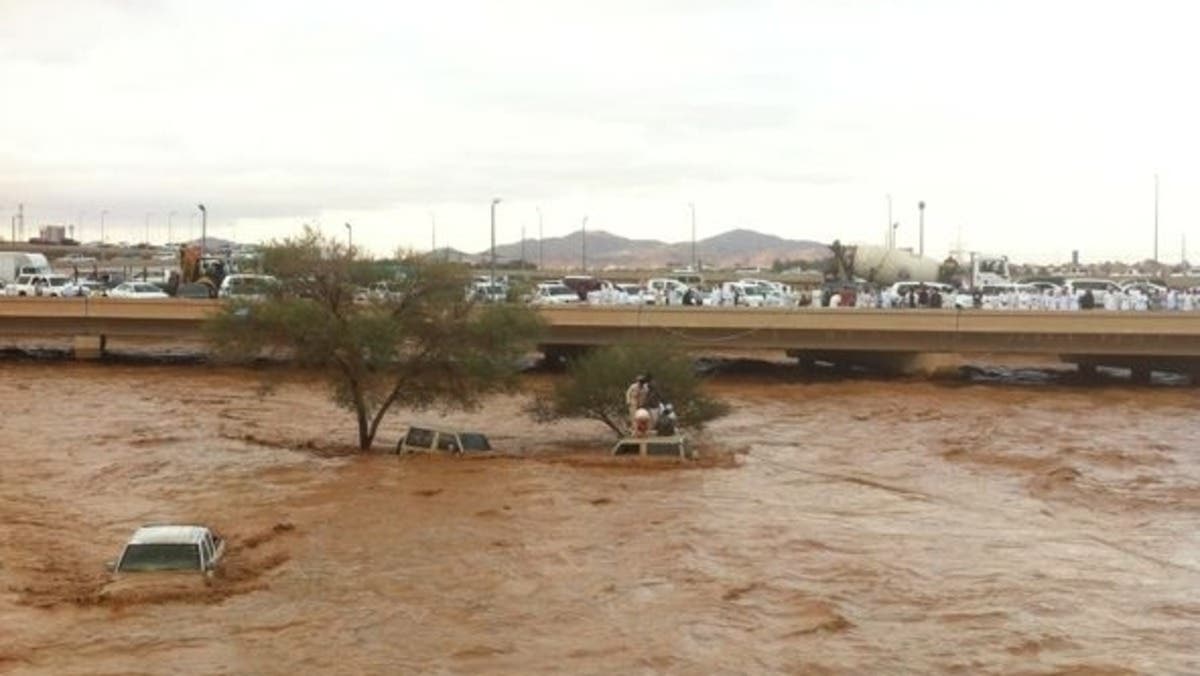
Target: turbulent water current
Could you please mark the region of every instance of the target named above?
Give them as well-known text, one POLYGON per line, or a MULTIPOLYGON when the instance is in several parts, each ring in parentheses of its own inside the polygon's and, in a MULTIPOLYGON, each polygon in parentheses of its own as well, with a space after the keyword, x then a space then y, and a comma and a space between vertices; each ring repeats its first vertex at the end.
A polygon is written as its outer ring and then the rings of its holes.
MULTIPOLYGON (((713 378, 710 389, 734 407, 700 436, 704 459, 692 464, 616 462, 603 454, 612 441, 598 423, 572 422, 539 427, 523 414, 528 394, 499 396, 472 413, 395 412, 372 455, 348 454, 353 418, 332 406, 318 383, 295 376, 267 392, 254 372, 187 366, 0 362, 0 674, 774 673, 1145 674, 1200 673, 1200 392, 1191 388, 848 379, 809 382, 727 371, 713 378), (230 539, 224 570, 206 583, 112 585, 103 566, 143 522, 207 523, 230 539), (399 457, 385 452, 409 420, 443 421, 480 429, 511 456, 481 458, 399 457)), ((529 376, 525 392, 545 386, 557 376, 529 376)))

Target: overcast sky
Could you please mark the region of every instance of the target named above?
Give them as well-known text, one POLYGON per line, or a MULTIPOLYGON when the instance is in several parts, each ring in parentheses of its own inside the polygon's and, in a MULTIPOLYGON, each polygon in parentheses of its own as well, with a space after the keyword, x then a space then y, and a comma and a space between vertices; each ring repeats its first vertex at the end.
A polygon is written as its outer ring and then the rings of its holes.
POLYGON ((77 223, 82 240, 99 239, 100 210, 107 210, 107 239, 142 240, 149 211, 152 239, 164 240, 171 210, 176 236, 200 233, 194 204, 208 205, 210 235, 250 240, 291 234, 308 221, 342 237, 352 221, 356 243, 382 255, 399 247, 430 248, 435 213, 438 243, 476 252, 489 244, 489 201, 499 195, 498 241, 537 236, 540 205, 546 237, 575 231, 586 214, 589 229, 682 242, 690 237, 689 201, 696 204, 699 238, 737 227, 819 241, 883 241, 891 195, 900 246, 917 246, 917 201, 926 201, 926 251, 940 257, 956 245, 1032 260, 1066 259, 1076 247, 1086 260, 1147 258, 1153 253, 1154 173, 1160 174, 1160 259, 1178 261, 1182 235, 1200 252, 1200 39, 1200 4, 1190 2, 851 0, 526 0, 407 2, 100 1, 0 0, 0 206, 5 236, 18 201, 26 204, 27 234, 43 222, 77 223))

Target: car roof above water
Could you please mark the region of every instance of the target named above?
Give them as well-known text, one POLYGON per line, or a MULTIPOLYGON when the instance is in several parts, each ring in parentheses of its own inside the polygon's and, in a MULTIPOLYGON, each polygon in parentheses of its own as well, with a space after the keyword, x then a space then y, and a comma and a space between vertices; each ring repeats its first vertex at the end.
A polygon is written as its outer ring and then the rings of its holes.
POLYGON ((209 531, 207 527, 192 525, 147 525, 138 529, 130 539, 129 544, 195 544, 200 542, 209 531))

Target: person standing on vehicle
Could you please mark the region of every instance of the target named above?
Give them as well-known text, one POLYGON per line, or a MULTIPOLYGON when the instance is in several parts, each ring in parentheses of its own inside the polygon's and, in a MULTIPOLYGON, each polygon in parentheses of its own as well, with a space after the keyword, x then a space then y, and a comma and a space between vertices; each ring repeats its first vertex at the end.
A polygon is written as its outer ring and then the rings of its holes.
POLYGON ((629 417, 631 422, 635 419, 638 409, 642 408, 646 398, 647 385, 646 387, 647 377, 639 374, 627 389, 625 395, 625 400, 629 413, 629 417))

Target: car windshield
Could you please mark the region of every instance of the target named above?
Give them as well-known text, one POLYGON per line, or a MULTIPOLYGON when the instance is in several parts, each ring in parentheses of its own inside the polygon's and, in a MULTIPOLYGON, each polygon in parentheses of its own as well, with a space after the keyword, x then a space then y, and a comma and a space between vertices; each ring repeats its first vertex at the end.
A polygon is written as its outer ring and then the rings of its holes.
POLYGON ((119 571, 199 570, 201 566, 199 548, 196 544, 129 544, 120 561, 119 571))
POLYGON ((462 450, 467 451, 490 451, 491 447, 487 437, 482 434, 476 433, 462 433, 458 436, 462 444, 462 450))

